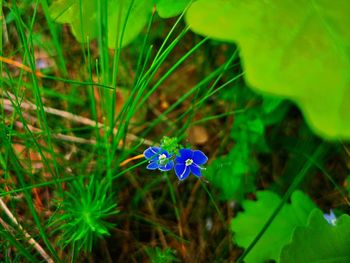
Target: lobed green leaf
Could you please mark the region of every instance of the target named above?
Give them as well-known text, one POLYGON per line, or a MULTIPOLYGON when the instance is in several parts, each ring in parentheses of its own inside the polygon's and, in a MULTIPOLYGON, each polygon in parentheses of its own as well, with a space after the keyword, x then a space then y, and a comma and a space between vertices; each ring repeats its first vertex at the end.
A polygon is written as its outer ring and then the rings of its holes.
POLYGON ((312 129, 318 134, 326 138, 335 139, 339 138, 350 139, 350 78, 348 73, 350 69, 350 32, 347 28, 350 23, 350 2, 345 0, 337 1, 326 0, 270 1, 255 0, 251 1, 233 0, 198 0, 192 4, 186 15, 187 23, 195 32, 221 40, 236 42, 239 46, 246 80, 252 88, 263 93, 268 93, 292 100, 299 106, 312 129))
MULTIPOLYGON (((266 262, 268 260, 277 260, 283 247, 290 242, 293 231, 297 226, 303 226, 307 224, 307 219, 312 210, 316 207, 308 197, 300 191, 293 192, 291 204, 285 204, 280 212, 250 253, 245 257, 245 262, 250 263, 266 262)), ((233 239, 241 247, 247 248, 258 234, 281 201, 281 198, 275 193, 268 191, 259 191, 257 194, 257 201, 246 200, 243 203, 244 212, 239 213, 231 222, 231 230, 234 234, 233 239)))

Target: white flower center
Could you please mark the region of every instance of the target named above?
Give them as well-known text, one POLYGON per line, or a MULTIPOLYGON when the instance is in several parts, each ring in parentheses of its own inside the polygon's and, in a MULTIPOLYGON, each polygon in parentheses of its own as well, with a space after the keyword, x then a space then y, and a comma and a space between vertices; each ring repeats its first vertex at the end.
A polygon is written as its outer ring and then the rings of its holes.
POLYGON ((190 166, 193 162, 193 160, 191 159, 187 159, 185 162, 186 167, 187 166, 190 166))
POLYGON ((163 163, 164 165, 167 158, 165 154, 161 154, 160 156, 159 154, 158 161, 159 159, 159 164, 163 165, 163 163))

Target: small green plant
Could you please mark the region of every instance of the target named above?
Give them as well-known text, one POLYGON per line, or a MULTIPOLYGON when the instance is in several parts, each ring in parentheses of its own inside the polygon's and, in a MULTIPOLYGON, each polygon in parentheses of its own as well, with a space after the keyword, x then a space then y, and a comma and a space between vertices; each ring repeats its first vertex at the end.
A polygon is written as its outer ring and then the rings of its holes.
POLYGON ((62 236, 61 241, 64 246, 70 245, 75 247, 80 250, 91 251, 93 244, 96 239, 109 235, 109 229, 115 225, 107 221, 109 217, 118 213, 116 200, 105 180, 99 181, 92 180, 87 184, 85 184, 81 181, 70 183, 68 190, 64 192, 60 203, 60 209, 62 213, 58 212, 57 217, 54 222, 55 229, 62 232, 62 236))

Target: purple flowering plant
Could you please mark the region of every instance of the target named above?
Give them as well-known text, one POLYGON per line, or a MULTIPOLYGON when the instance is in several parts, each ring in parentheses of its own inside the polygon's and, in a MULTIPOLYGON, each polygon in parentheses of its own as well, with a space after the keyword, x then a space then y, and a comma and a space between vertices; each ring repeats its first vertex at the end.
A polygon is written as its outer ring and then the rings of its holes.
POLYGON ((160 147, 152 146, 146 149, 143 154, 149 163, 146 168, 150 170, 170 171, 170 170, 174 169, 176 175, 181 181, 186 179, 191 173, 198 177, 202 176, 201 170, 206 169, 202 167, 208 160, 208 158, 201 150, 193 150, 189 148, 183 148, 179 149, 180 147, 177 142, 176 138, 163 137, 160 147))

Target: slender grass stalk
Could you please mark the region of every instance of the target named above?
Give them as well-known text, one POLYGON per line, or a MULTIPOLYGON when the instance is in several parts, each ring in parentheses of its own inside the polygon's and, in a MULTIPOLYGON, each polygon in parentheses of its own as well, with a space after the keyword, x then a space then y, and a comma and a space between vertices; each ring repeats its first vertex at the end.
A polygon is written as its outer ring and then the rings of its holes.
MULTIPOLYGON (((175 69, 185 61, 188 56, 189 56, 203 44, 205 41, 204 39, 188 52, 177 62, 164 75, 153 87, 146 95, 142 96, 144 91, 148 85, 151 79, 154 75, 158 69, 160 65, 154 65, 155 68, 148 79, 145 79, 145 76, 149 74, 150 70, 146 72, 143 78, 137 84, 133 90, 137 93, 135 98, 132 93, 129 98, 129 100, 125 104, 125 110, 119 117, 116 121, 123 122, 123 127, 119 127, 118 131, 124 131, 123 133, 119 132, 116 135, 116 143, 119 143, 126 131, 133 114, 133 112, 137 112, 140 108, 140 106, 145 104, 146 100, 156 89, 175 69), (127 114, 123 119, 124 112, 127 114), (128 108, 129 104, 131 106, 128 108), (133 99, 133 101, 130 100, 133 99)), ((165 55, 161 55, 162 61, 170 54, 170 52, 175 46, 181 38, 187 31, 186 28, 180 35, 171 45, 171 47, 166 49, 165 55)))
MULTIPOLYGON (((99 131, 98 122, 97 112, 94 94, 94 85, 91 85, 89 90, 88 91, 90 102, 90 106, 92 115, 92 119, 94 120, 96 124, 95 127, 95 136, 99 141, 100 135, 99 131)), ((90 44, 88 39, 87 46, 87 62, 86 60, 89 77, 89 80, 92 84, 93 80, 92 71, 91 61, 91 57, 90 44)))
POLYGON ((178 222, 179 233, 181 238, 183 238, 182 226, 180 214, 179 210, 177 206, 177 202, 175 192, 175 190, 169 177, 167 173, 164 174, 164 175, 166 178, 167 184, 170 191, 170 196, 174 206, 175 214, 176 218, 178 222))
MULTIPOLYGON (((4 192, 0 192, 0 198, 3 197, 10 195, 21 193, 25 191, 30 190, 36 188, 38 188, 56 185, 57 181, 48 181, 41 183, 28 185, 23 187, 16 188, 16 189, 4 192)), ((89 178, 89 176, 72 176, 74 177, 70 177, 62 178, 58 180, 60 183, 78 180, 80 180, 84 178, 89 178)))
POLYGON ((185 240, 187 239, 182 238, 178 235, 172 231, 168 228, 160 224, 158 224, 151 220, 146 218, 143 216, 136 213, 135 213, 131 216, 134 217, 136 219, 144 221, 156 227, 158 227, 168 235, 185 244, 189 244, 190 242, 190 240, 185 240))
MULTIPOLYGON (((348 194, 344 189, 343 187, 339 186, 339 184, 335 181, 330 173, 325 169, 324 165, 316 160, 314 162, 315 167, 317 167, 327 179, 330 183, 334 186, 335 190, 339 191, 339 192, 343 198, 344 202, 345 200, 346 205, 350 207, 349 195, 348 194)), ((306 156, 305 156, 305 157, 309 158, 306 156)))
POLYGON ((0 224, 0 235, 4 237, 5 241, 6 240, 13 245, 12 246, 17 248, 18 252, 24 256, 26 260, 26 261, 35 263, 39 261, 38 260, 28 252, 27 248, 22 245, 17 239, 10 234, 9 229, 5 228, 3 224, 0 224))
MULTIPOLYGON (((39 87, 37 76, 35 74, 31 74, 34 92, 35 100, 38 106, 37 109, 38 109, 37 114, 40 125, 47 134, 47 144, 49 145, 50 153, 52 157, 55 173, 51 175, 55 177, 59 175, 59 171, 57 161, 56 163, 55 153, 53 149, 51 136, 51 132, 48 125, 45 114, 41 97, 41 93, 39 87)), ((12 0, 14 8, 14 11, 16 15, 16 23, 25 52, 26 57, 29 62, 32 72, 35 72, 35 60, 34 55, 29 49, 27 40, 29 42, 31 33, 27 39, 24 31, 23 22, 19 14, 18 8, 14 0, 12 0)), ((32 29, 35 20, 35 16, 38 2, 37 1, 34 10, 34 14, 32 20, 31 27, 32 29)), ((32 42, 31 45, 32 47, 32 42)))
POLYGON ((143 42, 136 66, 134 84, 135 87, 136 85, 142 76, 147 64, 149 61, 152 49, 152 46, 150 46, 147 51, 147 46, 149 38, 149 36, 151 32, 151 28, 153 21, 155 13, 153 11, 152 14, 148 22, 147 28, 145 36, 143 40, 143 42))
POLYGON ((61 45, 59 41, 58 34, 56 28, 56 27, 49 14, 49 9, 48 5, 47 0, 40 0, 42 9, 44 13, 53 42, 55 48, 58 56, 57 57, 58 64, 60 69, 63 74, 63 76, 67 76, 68 74, 66 65, 61 45))
POLYGON ((218 214, 219 217, 223 224, 226 225, 225 218, 221 211, 220 210, 216 202, 214 197, 210 192, 205 183, 206 182, 200 181, 201 185, 204 189, 208 195, 210 200, 218 214))
POLYGON ((161 55, 163 50, 171 36, 180 23, 183 17, 186 12, 186 11, 192 2, 194 0, 191 0, 187 7, 185 9, 180 16, 179 16, 174 24, 167 35, 162 43, 162 44, 157 53, 155 56, 154 61, 152 64, 152 65, 157 63, 159 58, 161 55))
MULTIPOLYGON (((24 118, 20 107, 18 102, 17 102, 13 100, 17 98, 16 97, 12 98, 6 90, 4 90, 5 93, 11 102, 15 110, 13 113, 14 114, 16 113, 20 119, 23 125, 23 127, 29 136, 28 138, 30 138, 34 144, 44 163, 51 174, 55 174, 54 173, 52 170, 48 160, 43 152, 41 147, 37 140, 36 139, 33 133, 29 128, 27 122, 26 124, 25 118, 24 118)), ((2 124, 4 129, 5 129, 6 125, 2 124)), ((11 126, 12 124, 11 131, 12 129, 14 124, 12 122, 11 126)), ((57 179, 56 177, 53 178, 57 179)))
MULTIPOLYGON (((0 0, 0 11, 1 9, 0 17, 0 35, 3 36, 3 24, 4 20, 3 7, 3 2, 4 1, 0 0)), ((4 56, 3 55, 3 37, 1 37, 0 40, 0 57, 4 56)), ((1 59, 0 62, 0 76, 3 76, 3 63, 1 59)), ((0 102, 1 110, 1 116, 5 116, 4 113, 4 108, 2 104, 2 102, 0 102)), ((2 88, 3 84, 3 80, 4 79, 0 78, 0 85, 2 88)))
POLYGON ((42 78, 46 79, 55 80, 53 81, 58 81, 69 84, 73 85, 84 86, 94 86, 105 89, 112 89, 112 87, 105 84, 98 83, 94 82, 92 82, 92 80, 88 82, 84 81, 74 80, 62 78, 52 76, 44 75, 43 74, 42 78))
MULTIPOLYGON (((17 176, 17 178, 22 188, 25 188, 26 186, 24 175, 26 173, 22 167, 20 162, 17 157, 12 147, 12 146, 4 132, 5 130, 3 126, 0 130, 0 137, 8 154, 10 162, 17 176)), ((32 215, 37 228, 38 228, 41 237, 50 252, 54 258, 57 262, 61 262, 59 258, 54 249, 50 243, 42 225, 33 203, 31 195, 26 189, 23 193, 25 197, 30 211, 32 215)))
POLYGON ((201 81, 188 91, 184 94, 173 104, 154 120, 149 124, 147 129, 140 135, 145 138, 146 138, 148 133, 150 132, 152 128, 159 124, 160 122, 164 120, 165 116, 171 112, 188 98, 198 89, 207 84, 214 78, 218 75, 219 75, 223 68, 223 66, 222 66, 212 72, 206 77, 201 80, 201 81))
POLYGON ((125 7, 125 2, 126 1, 122 0, 120 4, 119 12, 118 16, 117 31, 115 42, 115 51, 113 61, 112 84, 112 88, 114 89, 112 94, 111 113, 111 118, 109 122, 111 126, 110 132, 109 135, 111 135, 114 127, 111 125, 114 123, 115 115, 116 102, 117 86, 117 81, 119 69, 119 65, 122 45, 125 32, 127 24, 128 24, 129 17, 134 4, 134 0, 131 1, 129 6, 125 7), (127 12, 125 17, 123 21, 122 22, 123 9, 127 7, 127 12))

